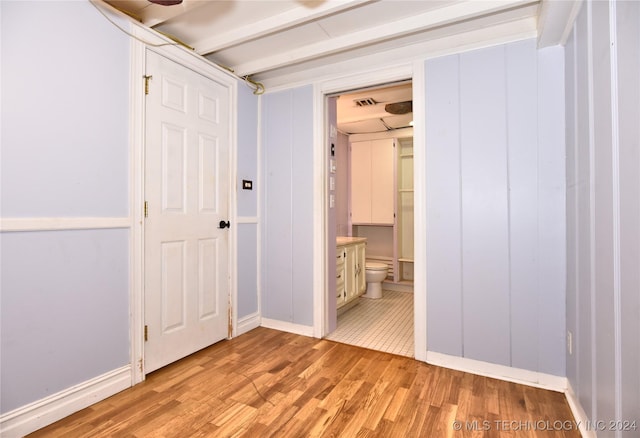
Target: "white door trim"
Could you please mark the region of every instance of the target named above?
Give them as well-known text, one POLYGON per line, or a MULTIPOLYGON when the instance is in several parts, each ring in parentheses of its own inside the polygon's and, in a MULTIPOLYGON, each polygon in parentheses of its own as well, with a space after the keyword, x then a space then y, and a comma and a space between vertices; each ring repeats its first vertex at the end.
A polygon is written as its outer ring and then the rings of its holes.
POLYGON ((413 92, 414 138, 413 142, 414 186, 414 343, 415 359, 426 362, 427 358, 427 297, 426 266, 427 262, 426 237, 427 226, 426 219, 427 204, 426 197, 426 128, 425 124, 426 116, 426 99, 425 66, 424 59, 413 62, 412 88, 413 92))
POLYGON ((229 162, 230 170, 229 219, 232 225, 229 231, 229 300, 233 324, 232 335, 236 333, 237 321, 237 281, 236 277, 237 267, 236 255, 237 251, 237 195, 236 191, 237 171, 237 118, 235 110, 237 106, 237 79, 229 73, 200 56, 195 54, 152 31, 131 22, 129 29, 134 38, 131 39, 129 124, 130 128, 130 209, 131 227, 130 250, 131 257, 130 268, 130 339, 131 345, 130 358, 132 365, 131 385, 135 385, 145 379, 144 362, 144 221, 143 213, 144 191, 144 159, 145 123, 144 80, 147 49, 152 50, 204 76, 226 85, 229 89, 229 162))
MULTIPOLYGON (((424 189, 426 167, 425 163, 425 136, 424 121, 425 106, 424 67, 423 60, 401 65, 375 71, 367 71, 341 78, 327 80, 314 85, 314 199, 314 240, 313 244, 314 264, 314 288, 313 292, 314 314, 314 337, 322 337, 328 334, 327 307, 327 265, 326 261, 328 228, 327 219, 327 199, 328 157, 323 146, 327 144, 326 131, 325 95, 349 90, 409 79, 413 81, 414 118, 417 122, 414 126, 414 180, 415 186, 414 215, 415 238, 414 257, 416 266, 426 266, 426 213, 426 205, 424 189)), ((414 277, 414 346, 416 359, 426 361, 427 344, 426 329, 426 278, 424 269, 416 269, 414 277)))

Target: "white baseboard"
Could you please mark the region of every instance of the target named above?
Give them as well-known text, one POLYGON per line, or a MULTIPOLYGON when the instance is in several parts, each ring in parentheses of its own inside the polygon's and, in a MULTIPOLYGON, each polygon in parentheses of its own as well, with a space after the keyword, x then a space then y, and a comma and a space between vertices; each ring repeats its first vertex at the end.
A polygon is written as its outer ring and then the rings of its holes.
POLYGON ((484 376, 526 385, 559 392, 565 392, 568 385, 568 378, 532 371, 465 358, 435 352, 427 351, 427 358, 426 362, 435 365, 484 376))
POLYGON ((565 393, 566 398, 579 429, 580 433, 583 438, 597 438, 596 430, 588 430, 586 426, 590 424, 590 420, 583 408, 578 398, 574 392, 570 382, 569 381, 565 393))
POLYGON ((246 333, 255 328, 259 327, 261 323, 260 314, 256 312, 256 313, 246 316, 242 318, 237 320, 236 331, 235 336, 238 336, 242 334, 246 333))
POLYGON ((396 283, 388 281, 384 281, 382 285, 383 290, 390 290, 394 291, 412 293, 414 292, 414 288, 413 284, 407 283, 396 283))
POLYGON ((132 379, 131 372, 131 366, 127 365, 52 395, 9 412, 0 416, 0 435, 4 438, 18 438, 42 428, 91 405, 109 397, 131 386, 132 379))
POLYGON ((302 325, 271 319, 266 318, 262 318, 260 325, 264 327, 278 330, 296 334, 310 337, 314 337, 314 330, 313 326, 308 326, 302 325))

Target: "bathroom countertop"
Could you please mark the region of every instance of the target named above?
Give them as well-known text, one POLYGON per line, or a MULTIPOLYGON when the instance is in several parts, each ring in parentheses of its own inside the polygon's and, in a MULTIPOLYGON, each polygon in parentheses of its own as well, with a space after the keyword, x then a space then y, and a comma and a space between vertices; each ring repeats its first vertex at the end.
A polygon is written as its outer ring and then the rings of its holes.
POLYGON ((367 239, 364 237, 353 237, 343 236, 340 236, 336 237, 336 245, 339 246, 364 242, 366 242, 367 239))

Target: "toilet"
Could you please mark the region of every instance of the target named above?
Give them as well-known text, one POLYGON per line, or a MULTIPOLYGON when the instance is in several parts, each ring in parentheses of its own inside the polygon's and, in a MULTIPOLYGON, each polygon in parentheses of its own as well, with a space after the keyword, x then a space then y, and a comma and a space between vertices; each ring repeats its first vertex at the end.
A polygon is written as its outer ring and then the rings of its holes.
POLYGON ((377 299, 382 298, 382 282, 386 279, 388 271, 388 264, 377 262, 366 261, 365 266, 365 277, 367 285, 365 294, 363 294, 363 297, 377 299))

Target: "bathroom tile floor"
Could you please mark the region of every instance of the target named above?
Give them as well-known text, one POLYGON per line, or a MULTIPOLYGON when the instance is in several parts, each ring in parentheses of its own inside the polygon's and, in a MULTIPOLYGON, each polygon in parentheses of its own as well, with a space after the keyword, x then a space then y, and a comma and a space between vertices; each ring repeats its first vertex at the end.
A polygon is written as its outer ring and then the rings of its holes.
POLYGON ((337 329, 325 338, 334 341, 404 356, 414 357, 413 293, 385 290, 381 299, 359 298, 359 303, 338 317, 337 329))

